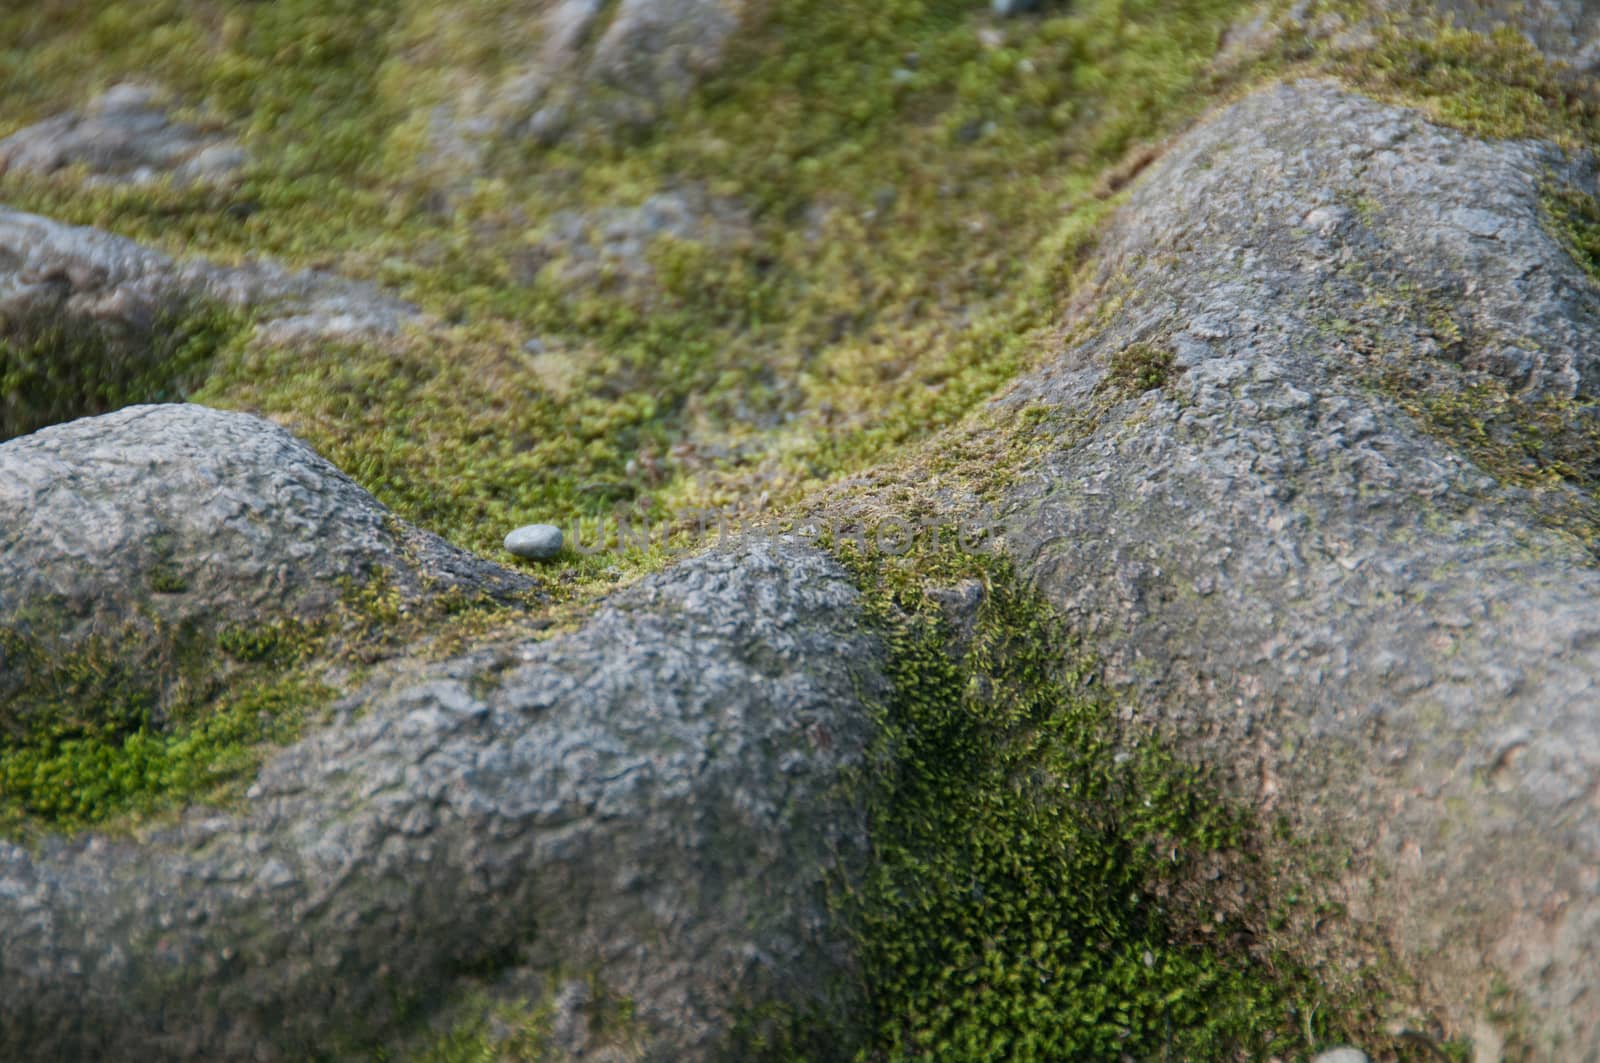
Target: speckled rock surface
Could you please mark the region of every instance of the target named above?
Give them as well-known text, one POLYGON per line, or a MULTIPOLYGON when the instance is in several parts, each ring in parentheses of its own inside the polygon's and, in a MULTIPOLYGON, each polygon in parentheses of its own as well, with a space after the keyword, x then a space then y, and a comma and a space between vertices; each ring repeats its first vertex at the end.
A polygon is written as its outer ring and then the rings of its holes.
POLYGON ((0 208, 0 328, 10 332, 20 322, 44 319, 97 327, 111 341, 134 355, 162 325, 206 302, 257 313, 258 335, 272 342, 390 334, 421 319, 415 308, 363 283, 316 271, 290 271, 268 261, 231 268, 196 259, 180 261, 135 242, 97 229, 69 225, 36 215, 0 208))
POLYGON ((482 561, 394 518, 372 496, 280 427, 249 415, 176 404, 136 407, 60 425, 0 445, 0 625, 60 649, 75 648, 92 636, 111 639, 123 626, 156 623, 168 630, 262 621, 279 616, 312 617, 328 610, 345 591, 381 574, 404 594, 451 588, 502 595, 530 589, 529 579, 482 561))
POLYGON ((160 90, 152 86, 128 83, 116 85, 88 103, 81 111, 64 114, 29 127, 0 140, 0 172, 49 174, 71 167, 82 167, 90 184, 144 184, 168 178, 179 184, 221 180, 239 171, 249 159, 241 146, 227 138, 172 119, 160 90))
POLYGON ((864 817, 845 782, 861 764, 869 733, 861 698, 880 691, 878 643, 863 630, 854 591, 837 565, 810 551, 769 541, 691 560, 616 597, 578 630, 548 641, 501 645, 378 684, 345 702, 338 721, 268 762, 250 793, 249 810, 234 816, 201 813, 138 843, 94 836, 52 841, 37 853, 0 845, 0 1055, 17 1059, 298 1059, 327 1051, 337 1035, 359 1038, 389 1030, 402 1006, 434 1007, 462 972, 514 965, 558 979, 587 971, 635 1004, 632 1059, 700 1059, 714 1054, 737 1004, 778 998, 830 1007, 849 986, 848 960, 826 906, 825 875, 849 873, 863 854, 864 817))
POLYGON ((1502 481, 1469 458, 1471 433, 1428 421, 1425 412, 1486 388, 1545 405, 1554 421, 1588 418, 1590 406, 1565 400, 1600 389, 1600 293, 1558 238, 1540 204, 1544 189, 1565 186, 1594 193, 1594 167, 1537 144, 1473 141, 1321 82, 1264 88, 1184 137, 1143 177, 1109 236, 1082 338, 1018 388, 1014 399, 1102 415, 1052 421, 1058 440, 1015 489, 1007 516, 1010 549, 1105 658, 1108 679, 1197 755, 1223 765, 1269 816, 1281 810, 1351 846, 1350 901, 1357 916, 1384 930, 1462 1031, 1478 1026, 1491 980, 1502 976, 1526 1004, 1537 1058, 1584 1058, 1600 1051, 1593 997, 1600 988, 1600 609, 1600 573, 1578 534, 1591 511, 1571 484, 1533 490, 1502 481), (1164 387, 1124 393, 1107 367, 1140 348, 1170 357, 1164 387))

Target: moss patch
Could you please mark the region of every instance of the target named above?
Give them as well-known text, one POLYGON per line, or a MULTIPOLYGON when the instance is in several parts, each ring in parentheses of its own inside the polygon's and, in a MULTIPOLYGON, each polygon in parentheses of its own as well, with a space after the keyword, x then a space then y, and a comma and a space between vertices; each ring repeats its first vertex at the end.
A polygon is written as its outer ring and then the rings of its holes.
POLYGON ((1175 356, 1171 351, 1144 344, 1134 344, 1114 354, 1101 385, 1125 396, 1133 396, 1164 386, 1175 370, 1175 356))
POLYGON ((1273 893, 1286 871, 1257 844, 1262 832, 1250 811, 1222 798, 1203 771, 1174 758, 1153 736, 1130 732, 1060 623, 999 557, 963 553, 945 543, 909 560, 842 551, 865 588, 867 607, 888 636, 894 695, 883 711, 882 772, 873 795, 874 864, 867 882, 844 903, 861 928, 866 1038, 855 1059, 1289 1058, 1348 1040, 1410 1059, 1426 1050, 1397 1042, 1377 1028, 1393 975, 1381 963, 1354 973, 1315 968, 1294 939, 1302 899, 1273 893), (980 588, 977 610, 953 617, 939 588, 964 585, 980 588))
POLYGON ((206 629, 196 623, 171 624, 144 614, 116 632, 92 637, 63 651, 49 621, 0 630, 0 837, 28 838, 95 825, 127 827, 187 803, 231 801, 271 747, 292 740, 366 669, 402 647, 420 657, 454 652, 462 642, 519 621, 521 609, 456 594, 403 604, 385 579, 347 588, 337 609, 313 623, 284 618, 206 629))
POLYGON ((763 499, 771 507, 953 423, 1038 357, 1107 207, 1099 172, 1187 121, 1223 83, 1211 62, 1237 0, 1171 5, 1101 0, 995 24, 973 2, 778 2, 743 33, 722 73, 627 144, 585 138, 553 148, 508 144, 475 181, 439 186, 429 166, 403 166, 411 121, 468 84, 498 84, 533 49, 526 14, 498 1, 463 5, 442 28, 424 4, 109 3, 90 7, 52 0, 0 16, 0 133, 79 102, 89 89, 129 75, 157 79, 247 142, 256 164, 237 184, 214 188, 85 189, 74 179, 3 178, 11 204, 219 259, 264 254, 384 282, 461 327, 464 339, 371 352, 276 352, 241 358, 200 393, 207 403, 259 410, 289 422, 405 516, 480 549, 504 534, 506 520, 591 518, 623 502, 670 513, 763 499), (683 185, 745 206, 752 231, 734 247, 666 238, 647 251, 657 281, 643 297, 561 283, 558 269, 527 266, 559 214, 633 205, 662 190, 683 185))
POLYGON ((1594 198, 1568 186, 1556 186, 1546 190, 1544 204, 1554 229, 1576 261, 1596 282, 1600 284, 1600 203, 1594 198))
POLYGON ((211 306, 197 305, 187 311, 160 314, 149 329, 133 334, 98 321, 61 314, 37 315, 24 320, 0 316, 0 440, 31 432, 46 425, 102 413, 135 403, 182 401, 204 380, 218 351, 236 339, 246 325, 242 316, 211 306))

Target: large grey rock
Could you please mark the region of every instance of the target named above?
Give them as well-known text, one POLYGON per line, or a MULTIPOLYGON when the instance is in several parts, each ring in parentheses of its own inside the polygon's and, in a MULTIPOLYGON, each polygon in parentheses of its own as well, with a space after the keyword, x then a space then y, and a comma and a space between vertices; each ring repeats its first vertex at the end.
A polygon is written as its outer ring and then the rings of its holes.
MULTIPOLYGON (((0 1056, 9 1059, 305 1059, 391 1032, 409 1008, 433 1008, 464 973, 516 968, 522 985, 542 975, 551 989, 587 975, 634 1006, 630 1059, 704 1059, 723 1049, 737 1009, 777 1000, 830 1012, 845 1003, 850 986, 848 948, 828 909, 829 876, 849 876, 864 856, 865 819, 852 787, 871 733, 863 699, 883 696, 879 645, 864 627, 855 592, 839 566, 807 549, 766 541, 689 561, 618 596, 575 632, 544 642, 513 642, 388 680, 347 701, 337 722, 268 762, 239 814, 193 811, 176 827, 136 840, 96 836, 51 841, 36 853, 0 844, 0 1056)), ((306 542, 334 528, 305 524, 306 542)))
POLYGON ((1105 657, 1108 680, 1197 756, 1227 767, 1241 791, 1350 847, 1349 898, 1358 916, 1388 935, 1456 1025, 1493 1043, 1486 995, 1499 977, 1522 997, 1537 1058, 1586 1059, 1600 1052, 1600 892, 1600 573, 1580 538, 1552 526, 1593 527, 1584 490, 1562 485, 1533 490, 1502 482, 1468 458, 1475 417, 1457 433, 1412 414, 1503 390, 1566 423, 1589 416, 1584 404, 1560 401, 1600 390, 1600 293, 1554 234, 1540 201, 1546 187, 1595 191, 1594 165, 1536 143, 1477 142, 1322 82, 1265 88, 1184 137, 1141 181, 1107 238, 1097 286, 1084 305, 1113 309, 1078 321, 1083 339, 1019 387, 1013 399, 1078 412, 1009 498, 1008 543, 1040 586, 1105 657), (1172 363, 1164 387, 1129 388, 1128 354, 1172 363))
MULTIPOLYGON (((0 628, 27 637, 59 654, 84 646, 91 637, 113 640, 123 630, 216 631, 220 626, 324 615, 348 591, 381 576, 409 597, 450 589, 505 596, 532 589, 532 581, 453 548, 439 538, 398 521, 364 490, 280 427, 252 416, 191 405, 140 406, 45 429, 0 445, 0 628)), ((0 667, 0 695, 27 677, 14 668, 0 667)))
POLYGON ((244 150, 234 141, 172 119, 159 90, 151 86, 123 82, 92 100, 81 112, 69 112, 19 131, 0 141, 0 172, 50 174, 69 167, 84 167, 90 184, 144 184, 168 178, 179 183, 219 180, 236 172, 249 161, 244 150))

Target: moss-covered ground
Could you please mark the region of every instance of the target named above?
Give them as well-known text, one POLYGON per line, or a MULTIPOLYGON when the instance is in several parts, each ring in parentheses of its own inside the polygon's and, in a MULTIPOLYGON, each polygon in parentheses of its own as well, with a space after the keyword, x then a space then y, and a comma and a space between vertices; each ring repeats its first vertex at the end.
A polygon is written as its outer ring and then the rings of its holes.
MULTIPOLYGON (((235 184, 90 189, 75 175, 0 175, 0 202, 222 261, 261 256, 372 280, 416 302, 439 322, 402 340, 286 349, 250 341, 248 327, 200 317, 126 365, 101 366, 108 339, 29 325, 0 341, 0 412, 15 429, 128 401, 185 396, 282 420, 404 517, 487 554, 510 526, 536 519, 568 524, 619 510, 666 522, 674 547, 692 546, 702 506, 775 515, 954 427, 945 449, 980 497, 1026 448, 1027 416, 1002 425, 974 410, 1062 343, 1061 319, 1120 191, 1188 121, 1263 77, 1324 73, 1482 136, 1546 136, 1573 147, 1594 142, 1600 111, 1591 88, 1546 65, 1520 38, 1372 20, 1351 4, 1315 4, 1291 25, 1274 4, 1259 12, 1285 28, 1250 50, 1224 36, 1248 12, 1242 0, 1048 0, 1028 19, 994 20, 980 0, 775 0, 743 30, 722 69, 649 127, 616 138, 584 130, 556 146, 503 142, 470 174, 428 159, 431 115, 507 78, 532 48, 528 2, 469 0, 445 8, 420 0, 37 0, 0 9, 0 136, 59 112, 124 77, 158 81, 185 103, 184 117, 241 137, 254 161, 235 184), (666 238, 648 249, 649 281, 567 271, 575 252, 550 239, 570 215, 632 205, 676 187, 740 205, 749 230, 728 246, 666 238), (962 457, 979 422, 987 441, 962 457)), ((879 795, 878 866, 855 906, 871 992, 861 1059, 1296 1058, 1346 1035, 1402 1059, 1429 1055, 1378 1030, 1390 977, 1314 967, 1288 931, 1302 925, 1251 885, 1282 870, 1253 846, 1251 821, 1145 736, 1123 735, 1086 659, 999 560, 943 550, 905 562, 851 558, 894 650, 896 693, 883 715, 896 764, 879 795), (961 578, 986 588, 976 636, 960 654, 927 588, 961 578)), ((369 655, 385 634, 310 633, 290 650, 243 634, 215 636, 170 668, 195 674, 184 695, 167 703, 119 674, 116 653, 31 661, 27 645, 0 647, 30 670, 26 719, 0 754, 0 830, 59 828, 148 813, 240 780, 262 741, 287 738, 333 694, 322 683, 331 654, 369 655)), ((1416 408, 1444 432, 1543 481, 1587 482, 1590 439, 1546 438, 1538 412, 1470 389, 1450 408, 1416 408)), ((577 599, 663 561, 660 542, 556 565, 551 581, 577 599)), ((538 1038, 533 1008, 510 1047, 470 1023, 436 1048, 435 1059, 520 1058, 538 1038)), ((1171 365, 1161 350, 1126 351, 1111 380, 1127 392, 1161 385, 1171 365)), ((1593 204, 1556 198, 1551 215, 1587 262, 1595 256, 1593 204)))
POLYGON ((121 630, 104 632, 62 648, 48 620, 0 632, 0 838, 34 841, 46 833, 94 827, 128 832, 187 803, 226 805, 237 799, 270 748, 293 739, 329 708, 337 696, 401 651, 425 659, 447 656, 471 641, 517 632, 527 636, 525 607, 451 592, 406 603, 385 578, 348 587, 333 610, 311 622, 288 618, 208 627, 194 620, 169 624, 154 610, 137 611, 121 630))

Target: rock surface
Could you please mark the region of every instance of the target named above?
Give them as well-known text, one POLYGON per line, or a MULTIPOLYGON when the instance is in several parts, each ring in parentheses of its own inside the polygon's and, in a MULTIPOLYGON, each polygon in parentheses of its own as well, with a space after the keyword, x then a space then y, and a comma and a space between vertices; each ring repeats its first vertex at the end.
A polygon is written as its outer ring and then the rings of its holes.
POLYGON ((1594 193, 1594 164, 1534 143, 1474 141, 1322 82, 1265 88, 1186 136, 1144 176, 1109 236, 1092 301, 1116 312, 1084 321, 1088 337, 1019 387, 1015 399, 1077 411, 1103 406, 1097 420, 1072 419, 1011 497, 1009 547, 1106 660, 1109 680, 1198 756, 1230 767, 1240 789, 1351 846, 1350 901, 1360 917, 1383 929, 1464 1031, 1477 1025, 1497 971, 1527 1004, 1538 1058, 1577 1058, 1600 1051, 1600 1027, 1587 1000, 1600 967, 1600 805, 1600 573, 1579 535, 1582 488, 1564 484, 1535 490, 1498 479, 1468 457, 1474 433, 1426 415, 1479 394, 1505 394, 1560 422, 1583 421, 1590 407, 1571 398, 1600 390, 1600 292, 1559 239, 1541 203, 1550 188, 1594 193), (1144 357, 1166 383, 1141 391, 1114 367, 1144 357))
MULTIPOLYGON (((139 406, 50 428, 0 445, 0 627, 66 652, 92 637, 111 638, 127 626, 212 630, 229 623, 254 623, 285 616, 312 618, 329 610, 349 586, 358 587, 381 575, 409 597, 449 589, 504 595, 532 589, 531 581, 458 550, 437 537, 396 521, 372 496, 280 427, 251 416, 191 405, 139 406)), ((24 677, 0 666, 0 693, 24 677)))
POLYGON ((0 172, 49 174, 71 167, 85 168, 90 184, 142 184, 168 178, 180 184, 224 179, 241 169, 249 160, 243 148, 232 140, 174 120, 163 103, 163 93, 151 86, 125 82, 109 89, 83 108, 28 127, 0 141, 0 172))
POLYGON ((132 337, 146 336, 163 315, 180 313, 199 300, 257 312, 262 336, 276 343, 306 338, 392 333, 420 319, 415 307, 385 295, 370 285, 315 271, 291 271, 267 262, 227 267, 196 259, 181 261, 102 230, 64 224, 36 215, 0 208, 0 322, 47 315, 110 324, 132 337))
POLYGON ((538 524, 520 527, 508 534, 504 541, 504 548, 515 556, 535 560, 547 560, 555 557, 561 552, 564 537, 560 528, 552 525, 538 524))
MULTIPOLYGON (((826 876, 849 873, 863 856, 865 817, 846 782, 862 765, 870 728, 861 698, 882 694, 879 645, 863 626, 854 591, 839 566, 810 550, 767 541, 689 561, 618 596, 571 635, 500 646, 392 679, 348 700, 339 721, 268 762, 239 815, 194 812, 177 827, 134 842, 99 836, 49 841, 40 853, 0 844, 0 1057, 11 1059, 298 1059, 325 1053, 332 1042, 390 1031, 407 1006, 434 1007, 465 972, 514 967, 555 991, 562 979, 593 973, 607 990, 634 1001, 630 1059, 705 1059, 724 1049, 732 1015, 741 1005, 780 1000, 832 1009, 850 989, 849 960, 826 904, 826 876)), ((318 526, 305 524, 303 541, 323 549, 318 526)))

